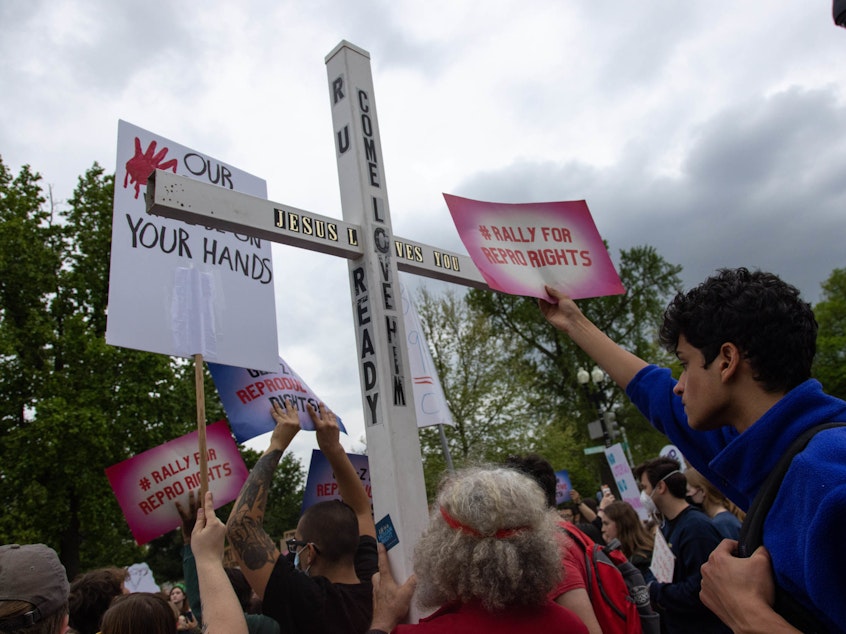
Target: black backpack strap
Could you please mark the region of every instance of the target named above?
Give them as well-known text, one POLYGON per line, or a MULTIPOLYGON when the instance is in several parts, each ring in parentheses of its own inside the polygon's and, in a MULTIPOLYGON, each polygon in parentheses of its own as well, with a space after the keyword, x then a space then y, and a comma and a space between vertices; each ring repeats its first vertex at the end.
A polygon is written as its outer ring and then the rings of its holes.
MULTIPOLYGON (((821 431, 832 428, 846 426, 846 423, 835 422, 822 424, 807 430, 796 439, 782 456, 771 473, 766 479, 752 503, 741 526, 738 548, 738 557, 749 557, 763 542, 763 525, 793 459, 799 453, 803 451, 813 437, 821 431)), ((827 628, 814 617, 807 609, 781 588, 776 585, 776 601, 775 610, 792 624, 803 632, 820 633, 827 632, 827 628)))
POLYGON ((846 426, 846 423, 835 422, 822 424, 807 430, 796 439, 782 456, 761 487, 752 503, 742 524, 739 539, 738 555, 742 557, 749 557, 763 542, 763 525, 782 483, 784 477, 794 457, 804 449, 813 437, 819 432, 830 428, 846 426))

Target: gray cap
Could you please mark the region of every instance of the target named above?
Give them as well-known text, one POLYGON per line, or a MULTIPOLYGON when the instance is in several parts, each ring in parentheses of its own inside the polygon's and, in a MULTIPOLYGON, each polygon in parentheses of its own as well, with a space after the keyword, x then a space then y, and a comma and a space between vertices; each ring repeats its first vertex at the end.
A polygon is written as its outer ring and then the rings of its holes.
POLYGON ((43 544, 18 545, 11 544, 0 546, 0 601, 23 601, 33 604, 34 608, 25 614, 15 616, 0 620, 0 627, 17 629, 29 626, 53 614, 61 608, 68 600, 69 586, 65 569, 54 550, 43 544))

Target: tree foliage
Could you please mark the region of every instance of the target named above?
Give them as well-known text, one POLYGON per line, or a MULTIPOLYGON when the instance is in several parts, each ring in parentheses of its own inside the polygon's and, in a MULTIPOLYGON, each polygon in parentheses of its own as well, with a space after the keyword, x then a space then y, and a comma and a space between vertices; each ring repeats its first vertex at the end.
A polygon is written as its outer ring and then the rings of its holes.
MULTIPOLYGON (((58 551, 71 579, 79 571, 106 565, 128 565, 155 554, 156 546, 140 549, 133 540, 104 472, 107 467, 189 432, 196 427, 194 366, 185 360, 107 345, 104 338, 106 328, 114 178, 96 164, 80 177, 73 196, 61 210, 44 196, 39 176, 26 165, 15 178, 0 159, 0 435, 0 543, 48 543, 58 551)), ((222 418, 222 411, 208 374, 204 378, 207 418, 222 418)), ((302 475, 291 465, 281 472, 292 480, 279 488, 289 494, 300 490, 302 475)), ((288 514, 279 520, 280 525, 290 522, 288 514)))
POLYGON ((827 392, 842 399, 846 399, 846 268, 834 269, 822 286, 823 292, 821 301, 813 308, 819 325, 816 356, 813 368, 813 374, 823 385, 827 392))
MULTIPOLYGON (((577 384, 576 375, 579 368, 591 369, 593 363, 567 336, 554 329, 542 316, 534 299, 471 289, 464 299, 448 295, 441 300, 426 295, 418 307, 450 408, 459 423, 450 442, 461 447, 473 447, 478 458, 492 459, 512 451, 538 451, 558 469, 568 468, 575 487, 597 487, 600 478, 599 459, 583 454, 583 448, 599 443, 588 438, 587 423, 599 416, 595 403, 577 384), (465 436, 471 437, 472 443, 462 443, 465 436)), ((657 344, 657 331, 667 300, 681 288, 680 267, 667 263, 652 247, 643 246, 621 251, 618 270, 627 292, 621 295, 579 301, 583 313, 614 340, 642 358, 658 363, 670 364, 674 362, 657 344)), ((636 461, 656 455, 665 441, 633 408, 620 390, 605 383, 599 393, 603 410, 613 410, 626 431, 636 461)), ((436 442, 421 435, 428 460, 436 460, 436 442)))
MULTIPOLYGON (((519 385, 529 377, 521 377, 526 369, 522 361, 523 345, 519 340, 500 336, 494 332, 488 319, 470 309, 465 295, 451 290, 438 297, 422 287, 416 302, 423 330, 432 352, 434 366, 443 388, 455 425, 443 428, 449 452, 456 466, 476 462, 501 460, 511 453, 525 451, 532 447, 532 430, 536 427, 526 394, 519 385)), ((446 465, 439 433, 436 428, 423 428, 420 434, 427 488, 430 494, 434 493, 438 480, 446 465)))

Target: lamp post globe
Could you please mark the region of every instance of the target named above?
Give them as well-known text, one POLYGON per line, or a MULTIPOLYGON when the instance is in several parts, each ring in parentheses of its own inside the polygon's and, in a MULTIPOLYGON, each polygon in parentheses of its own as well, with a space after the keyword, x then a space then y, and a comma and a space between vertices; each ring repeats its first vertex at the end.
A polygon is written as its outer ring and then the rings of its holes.
POLYGON ((597 366, 594 366, 591 372, 591 378, 594 383, 598 385, 602 383, 606 376, 603 370, 597 366))

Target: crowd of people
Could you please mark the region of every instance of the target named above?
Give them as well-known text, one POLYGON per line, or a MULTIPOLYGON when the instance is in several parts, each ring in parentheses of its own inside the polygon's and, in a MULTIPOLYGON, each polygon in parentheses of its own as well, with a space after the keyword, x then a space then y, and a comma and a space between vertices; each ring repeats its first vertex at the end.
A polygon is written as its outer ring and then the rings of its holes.
POLYGON ((126 593, 126 570, 109 567, 86 572, 69 583, 55 550, 41 544, 0 546, 0 631, 4 634, 114 634, 194 632, 310 633, 567 632, 596 634, 614 632, 846 632, 845 582, 841 580, 846 554, 835 534, 846 509, 846 431, 841 426, 818 431, 790 464, 769 509, 753 503, 776 465, 797 437, 823 423, 846 421, 846 403, 825 394, 810 376, 817 326, 809 305, 801 300, 796 289, 771 274, 728 268, 673 300, 666 312, 659 339, 682 363, 679 380, 614 343, 582 314, 575 302, 554 289, 547 289, 553 301, 539 301, 541 313, 611 376, 650 422, 682 451, 689 465, 662 456, 643 462, 632 471, 641 491, 638 509, 603 489, 600 500, 571 491, 572 501, 556 509, 554 469, 539 455, 512 456, 502 464, 481 465, 445 474, 430 511, 429 524, 414 549, 413 574, 406 580, 394 580, 384 545, 377 543, 369 496, 340 443, 337 417, 322 405, 308 408, 319 446, 332 467, 342 500, 315 504, 304 512, 283 551, 262 526, 273 473, 301 426, 291 403, 274 403, 271 414, 276 424, 268 447, 248 476, 225 525, 215 514, 212 493, 177 504, 183 523, 183 580, 165 593, 126 593), (637 609, 616 615, 612 599, 598 594, 590 552, 633 569, 637 583, 620 586, 637 609), (749 541, 743 511, 762 515, 762 545, 749 541), (671 553, 671 576, 652 567, 659 553, 671 553), (413 600, 427 615, 414 624, 404 623, 413 600), (222 565, 225 538, 238 562, 235 568, 222 565))

